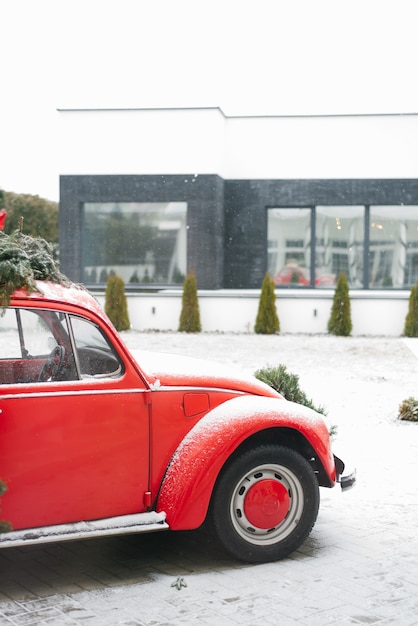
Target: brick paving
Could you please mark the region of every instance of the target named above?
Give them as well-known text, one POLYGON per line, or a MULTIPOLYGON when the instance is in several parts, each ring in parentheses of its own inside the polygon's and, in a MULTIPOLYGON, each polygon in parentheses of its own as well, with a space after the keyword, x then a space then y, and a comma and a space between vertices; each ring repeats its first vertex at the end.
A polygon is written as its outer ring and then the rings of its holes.
MULTIPOLYGON (((291 363, 291 370, 300 373, 303 385, 320 402, 328 401, 339 427, 337 443, 342 440, 355 459, 359 478, 356 488, 343 495, 338 489, 321 490, 322 501, 317 524, 301 549, 284 561, 253 566, 236 562, 220 550, 202 530, 186 533, 162 533, 0 550, 0 626, 113 626, 117 625, 166 626, 186 624, 216 625, 323 626, 334 624, 418 625, 418 490, 416 486, 418 471, 418 424, 399 422, 392 417, 399 401, 413 394, 418 378, 418 358, 414 353, 417 343, 409 347, 400 339, 349 339, 339 342, 326 338, 312 338, 309 352, 302 361, 302 351, 309 338, 259 338, 260 355, 253 337, 219 337, 220 351, 229 346, 228 357, 250 369, 261 356, 266 360, 255 365, 262 366, 279 348, 280 362, 291 363)), ((152 345, 172 343, 177 352, 204 353, 216 357, 213 338, 193 338, 183 345, 186 338, 157 336, 152 345)), ((150 337, 139 336, 128 340, 149 344, 150 337)))

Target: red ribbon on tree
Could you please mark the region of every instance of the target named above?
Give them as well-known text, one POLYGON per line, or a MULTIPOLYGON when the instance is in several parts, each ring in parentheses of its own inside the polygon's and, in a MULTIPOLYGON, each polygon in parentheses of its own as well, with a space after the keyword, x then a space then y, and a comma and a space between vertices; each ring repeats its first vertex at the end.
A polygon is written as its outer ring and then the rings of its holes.
POLYGON ((5 209, 1 209, 0 212, 0 230, 4 230, 5 225, 5 221, 7 214, 6 210, 5 209))

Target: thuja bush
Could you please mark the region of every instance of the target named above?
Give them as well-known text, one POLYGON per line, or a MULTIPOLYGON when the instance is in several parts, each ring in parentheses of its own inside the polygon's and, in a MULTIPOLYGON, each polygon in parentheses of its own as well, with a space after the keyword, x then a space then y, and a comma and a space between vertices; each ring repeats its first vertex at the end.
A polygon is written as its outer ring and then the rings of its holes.
POLYGON ((276 300, 275 290, 275 286, 274 282, 268 273, 266 273, 262 285, 257 315, 254 330, 256 334, 274 334, 280 332, 280 324, 277 312, 275 300, 276 300))
POLYGON ((338 279, 333 299, 330 317, 328 323, 328 332, 338 336, 349 336, 352 330, 351 311, 351 307, 349 295, 349 288, 347 278, 345 273, 341 273, 338 279))
POLYGON ((198 299, 196 278, 194 272, 189 272, 186 277, 183 284, 182 306, 179 323, 179 332, 194 333, 201 332, 200 312, 198 299))
POLYGON ((130 326, 125 288, 125 284, 122 278, 116 275, 112 275, 107 279, 105 295, 105 312, 115 327, 119 331, 128 330, 130 326))
POLYGON ((9 532, 12 530, 12 526, 9 521, 4 520, 0 520, 0 533, 9 532))
MULTIPOLYGON (((288 371, 287 367, 283 363, 275 367, 269 366, 260 369, 255 372, 255 377, 268 385, 280 393, 285 399, 302 405, 312 409, 326 417, 327 413, 325 407, 314 404, 313 400, 309 398, 301 388, 299 382, 299 376, 288 371)), ((336 435, 337 429, 334 424, 329 427, 329 432, 331 436, 336 435)))
MULTIPOLYGON (((4 520, 0 520, 0 533, 5 532, 12 530, 12 527, 10 523, 4 520)), ((0 479, 0 498, 5 494, 8 489, 7 485, 4 481, 0 479)))
POLYGON ((409 397, 403 401, 399 407, 399 414, 398 416, 401 420, 418 422, 418 399, 413 397, 409 397))
POLYGON ((299 376, 288 371, 287 367, 283 363, 273 367, 268 366, 260 369, 255 372, 255 377, 268 385, 277 391, 288 400, 308 407, 326 416, 326 411, 324 407, 320 406, 315 406, 313 402, 300 387, 299 380, 299 376))
POLYGON ((418 337, 418 281, 411 289, 409 300, 408 312, 405 319, 404 330, 404 335, 408 337, 418 337))

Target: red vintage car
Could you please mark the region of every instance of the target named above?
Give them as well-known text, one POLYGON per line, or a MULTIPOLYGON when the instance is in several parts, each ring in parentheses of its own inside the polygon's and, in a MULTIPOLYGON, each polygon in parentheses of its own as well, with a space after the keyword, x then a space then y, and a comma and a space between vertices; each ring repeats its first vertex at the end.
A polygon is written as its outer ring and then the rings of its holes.
POLYGON ((0 318, 0 480, 6 490, 0 501, 0 519, 10 523, 10 530, 0 533, 0 548, 113 534, 194 529, 210 519, 218 538, 231 554, 250 563, 281 559, 301 545, 316 521, 319 503, 319 486, 332 487, 338 481, 344 490, 356 482, 354 474, 342 477, 344 465, 331 451, 329 433, 321 415, 302 406, 287 401, 269 386, 216 364, 164 354, 140 352, 136 358, 131 354, 95 299, 83 288, 40 282, 37 291, 16 290, 0 318))
MULTIPOLYGON (((299 286, 303 286, 307 287, 311 285, 310 273, 309 269, 301 267, 295 264, 288 264, 275 274, 273 281, 274 280, 275 285, 280 286, 288 285, 299 286)), ((315 275, 315 287, 330 287, 335 286, 336 282, 335 274, 325 273, 320 273, 315 275)))

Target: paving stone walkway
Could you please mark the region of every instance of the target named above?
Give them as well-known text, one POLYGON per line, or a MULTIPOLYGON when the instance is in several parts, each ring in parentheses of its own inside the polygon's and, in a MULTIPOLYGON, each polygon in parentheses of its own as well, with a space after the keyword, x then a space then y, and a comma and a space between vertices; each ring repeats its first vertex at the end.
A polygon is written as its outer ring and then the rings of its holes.
POLYGON ((240 362, 247 370, 272 361, 273 355, 300 375, 302 385, 317 401, 326 403, 339 427, 336 444, 342 443, 355 460, 359 479, 356 488, 344 494, 337 489, 321 491, 322 502, 317 524, 301 549, 281 562, 252 566, 231 560, 202 530, 186 533, 162 533, 0 550, 0 626, 128 626, 227 625, 321 626, 347 624, 412 626, 418 623, 418 424, 399 422, 393 417, 400 400, 417 393, 418 359, 413 349, 400 339, 346 339, 291 337, 258 338, 232 335, 217 337, 204 335, 186 340, 184 336, 126 336, 133 347, 173 345, 174 351, 208 355, 217 359, 227 352, 230 362, 240 362))

